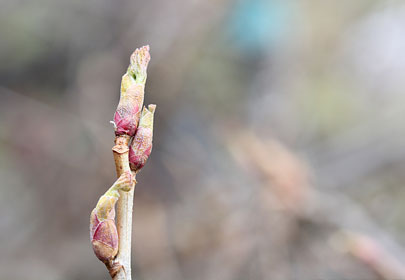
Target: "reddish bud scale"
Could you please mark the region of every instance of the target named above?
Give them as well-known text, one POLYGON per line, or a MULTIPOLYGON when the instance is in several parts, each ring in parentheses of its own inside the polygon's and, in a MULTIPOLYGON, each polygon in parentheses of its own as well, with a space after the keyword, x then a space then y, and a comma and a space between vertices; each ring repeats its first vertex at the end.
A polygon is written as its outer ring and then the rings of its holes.
POLYGON ((103 262, 107 262, 115 257, 118 251, 118 234, 114 219, 106 219, 100 223, 96 226, 93 234, 91 242, 92 242, 93 250, 96 256, 103 262))
POLYGON ((114 220, 115 216, 115 212, 114 208, 107 214, 108 218, 100 221, 98 215, 99 209, 95 208, 92 212, 90 218, 90 237, 92 244, 94 253, 101 261, 106 262, 113 259, 117 253, 118 249, 118 235, 114 220))
POLYGON ((145 164, 151 153, 152 149, 152 142, 153 132, 151 128, 139 127, 131 145, 129 151, 129 158, 131 169, 137 171, 141 169, 145 164))
POLYGON ((149 157, 152 150, 153 130, 153 121, 156 105, 149 105, 148 108, 144 108, 140 119, 139 126, 134 137, 131 145, 129 151, 129 159, 131 170, 136 172, 140 170, 144 166, 146 162, 149 157))
POLYGON ((115 133, 117 136, 125 134, 130 136, 134 136, 139 122, 144 95, 144 87, 141 85, 132 85, 126 92, 122 94, 116 111, 114 117, 115 129, 115 133))

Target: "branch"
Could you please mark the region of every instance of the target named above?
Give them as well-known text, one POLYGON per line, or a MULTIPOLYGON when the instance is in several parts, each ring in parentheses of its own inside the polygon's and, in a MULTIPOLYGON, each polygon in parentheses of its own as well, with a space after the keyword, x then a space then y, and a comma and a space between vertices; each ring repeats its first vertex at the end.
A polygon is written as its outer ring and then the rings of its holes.
POLYGON ((100 199, 96 207, 92 212, 90 222, 91 241, 96 255, 107 267, 113 280, 131 280, 131 246, 132 216, 134 189, 136 182, 135 178, 137 173, 145 164, 152 150, 153 122, 153 116, 156 106, 152 104, 142 110, 143 105, 147 66, 150 60, 149 45, 135 50, 131 56, 129 68, 122 78, 120 100, 114 116, 115 140, 115 145, 112 149, 118 179, 114 184, 100 199), (117 227, 114 222, 115 212, 114 207, 117 201, 117 227))

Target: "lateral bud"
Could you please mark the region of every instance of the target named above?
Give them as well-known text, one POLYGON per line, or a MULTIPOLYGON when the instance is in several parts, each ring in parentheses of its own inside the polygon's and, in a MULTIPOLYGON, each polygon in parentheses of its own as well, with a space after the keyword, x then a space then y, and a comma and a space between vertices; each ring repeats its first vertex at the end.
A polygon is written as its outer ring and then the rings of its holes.
POLYGON ((90 216, 90 237, 93 249, 95 254, 102 262, 107 263, 115 258, 118 251, 118 234, 114 219, 115 219, 115 205, 120 195, 118 191, 129 191, 134 185, 134 178, 131 172, 126 172, 120 176, 117 180, 103 196, 101 196, 96 206, 93 210, 90 216))
POLYGON ((145 164, 152 150, 153 130, 153 122, 156 105, 153 104, 148 106, 148 108, 144 107, 142 113, 140 120, 139 126, 137 130, 129 150, 129 159, 131 170, 138 172, 145 164))

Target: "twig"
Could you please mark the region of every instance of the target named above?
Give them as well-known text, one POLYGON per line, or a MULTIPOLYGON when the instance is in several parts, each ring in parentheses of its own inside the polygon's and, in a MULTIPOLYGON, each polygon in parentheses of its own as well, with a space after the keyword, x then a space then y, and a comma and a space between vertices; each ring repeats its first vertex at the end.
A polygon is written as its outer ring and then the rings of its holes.
POLYGON ((96 207, 92 212, 90 222, 90 230, 93 249, 97 257, 104 262, 113 280, 131 280, 131 241, 133 200, 136 174, 145 164, 152 150, 153 120, 156 105, 150 105, 142 110, 147 66, 150 60, 149 45, 135 50, 131 56, 130 65, 122 78, 120 100, 114 117, 115 139, 115 146, 112 147, 118 180, 114 184, 99 200, 96 207), (114 222, 115 214, 115 205, 117 201, 117 227, 114 222))
MULTIPOLYGON (((128 191, 120 191, 120 198, 117 205, 117 227, 119 239, 118 248, 118 253, 112 267, 108 267, 111 275, 114 280, 131 280, 131 244, 132 222, 134 188, 136 183, 136 180, 134 186, 128 191), (116 271, 114 267, 118 267, 123 268, 116 271)), ((116 167, 117 178, 119 177, 125 172, 131 172, 129 164, 129 144, 130 138, 128 135, 116 136, 115 143, 116 145, 112 148, 116 167)), ((135 173, 133 172, 134 178, 135 180, 135 173)))

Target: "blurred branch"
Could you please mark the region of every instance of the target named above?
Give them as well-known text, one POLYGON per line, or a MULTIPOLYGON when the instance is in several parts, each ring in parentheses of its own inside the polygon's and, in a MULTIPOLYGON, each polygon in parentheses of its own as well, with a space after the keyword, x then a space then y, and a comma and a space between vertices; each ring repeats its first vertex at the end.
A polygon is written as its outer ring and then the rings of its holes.
POLYGON ((299 219, 308 221, 317 225, 328 224, 337 228, 337 232, 344 233, 339 235, 342 243, 352 255, 367 265, 383 279, 405 279, 405 272, 401 260, 405 260, 405 251, 400 244, 394 241, 390 235, 379 228, 358 204, 340 192, 335 191, 331 194, 327 194, 311 186, 309 182, 308 171, 298 158, 280 143, 275 140, 263 141, 253 134, 245 132, 240 137, 235 137, 229 145, 232 154, 244 168, 259 171, 259 176, 265 179, 265 184, 263 188, 269 187, 281 203, 283 208, 299 219))
POLYGON ((316 168, 318 177, 323 186, 334 187, 338 187, 351 186, 351 183, 360 181, 367 176, 387 165, 394 164, 404 161, 405 155, 404 132, 403 128, 404 113, 402 108, 395 110, 381 111, 372 121, 359 125, 341 135, 333 137, 330 141, 307 148, 307 152, 314 161, 314 168, 316 168))
POLYGON ((332 236, 332 243, 337 249, 346 251, 365 264, 383 279, 389 280, 392 279, 405 279, 405 269, 401 263, 381 245, 379 241, 364 234, 356 232, 340 230, 332 236))

